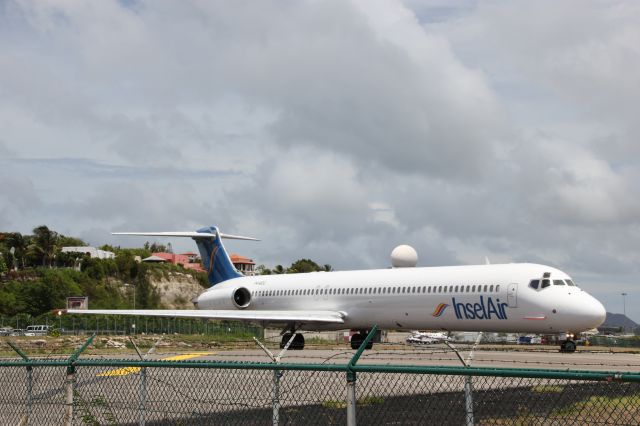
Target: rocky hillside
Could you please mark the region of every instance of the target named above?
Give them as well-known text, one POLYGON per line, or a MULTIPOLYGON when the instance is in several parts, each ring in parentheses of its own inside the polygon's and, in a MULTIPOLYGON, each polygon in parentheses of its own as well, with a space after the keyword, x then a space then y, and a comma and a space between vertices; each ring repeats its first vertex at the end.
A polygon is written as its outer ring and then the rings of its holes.
POLYGON ((149 278, 150 285, 159 293, 162 306, 169 309, 193 309, 194 307, 190 300, 205 290, 200 284, 196 278, 189 274, 177 272, 168 272, 160 276, 154 276, 149 278))

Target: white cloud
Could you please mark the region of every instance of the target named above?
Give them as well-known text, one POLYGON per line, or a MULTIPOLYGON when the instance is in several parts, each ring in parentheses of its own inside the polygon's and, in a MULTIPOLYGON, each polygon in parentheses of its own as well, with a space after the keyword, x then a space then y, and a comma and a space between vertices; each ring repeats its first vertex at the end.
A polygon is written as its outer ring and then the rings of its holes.
POLYGON ((230 247, 271 265, 306 257, 342 268, 387 266, 390 250, 401 242, 416 246, 423 265, 482 262, 486 254, 494 261, 537 260, 563 268, 608 298, 600 283, 627 286, 637 278, 640 235, 637 101, 640 88, 638 5, 632 2, 557 2, 333 1, 234 3, 219 1, 68 2, 17 0, 0 5, 0 117, 3 190, 0 194, 0 226, 27 232, 43 222, 66 234, 82 236, 93 243, 138 244, 107 235, 112 230, 192 229, 215 223, 227 231, 261 237, 263 244, 230 243, 230 247))

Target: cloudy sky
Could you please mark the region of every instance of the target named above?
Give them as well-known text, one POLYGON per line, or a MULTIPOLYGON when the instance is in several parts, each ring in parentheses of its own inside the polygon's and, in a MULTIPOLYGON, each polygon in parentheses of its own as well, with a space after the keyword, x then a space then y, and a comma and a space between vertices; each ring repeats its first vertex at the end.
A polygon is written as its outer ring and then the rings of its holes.
MULTIPOLYGON (((140 246, 143 241, 111 237, 114 230, 192 230, 215 223, 224 231, 259 237, 262 243, 228 243, 230 248, 271 267, 304 257, 342 269, 386 267, 394 245, 407 242, 418 250, 421 266, 497 262, 540 262, 561 268, 614 312, 623 312, 622 292, 627 292, 627 314, 640 322, 640 13, 637 1, 481 1, 417 0, 147 1, 1 0, 0 9, 0 230, 28 233, 41 223, 95 245, 140 246)), ((193 249, 189 241, 173 241, 176 249, 193 249)))

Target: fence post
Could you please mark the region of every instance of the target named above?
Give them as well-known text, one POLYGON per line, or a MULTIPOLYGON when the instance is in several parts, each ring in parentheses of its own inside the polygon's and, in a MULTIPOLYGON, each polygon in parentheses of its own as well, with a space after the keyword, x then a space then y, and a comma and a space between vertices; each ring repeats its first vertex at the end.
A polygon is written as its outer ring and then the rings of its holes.
POLYGON ((466 422, 466 426, 474 426, 475 423, 474 418, 473 402, 473 398, 472 377, 470 376, 465 376, 465 382, 464 386, 465 400, 466 422))
POLYGON ((347 426, 354 426, 357 424, 356 415, 356 406, 357 402, 356 391, 356 380, 354 372, 348 372, 347 375, 347 426))
MULTIPOLYGON (((146 387, 146 367, 141 367, 140 373, 141 381, 139 391, 139 402, 138 406, 139 414, 139 425, 144 426, 146 423, 146 394, 147 396, 146 387)), ((156 349, 158 344, 162 341, 162 338, 158 339, 145 355, 142 355, 137 345, 131 336, 128 337, 134 347, 139 357, 142 361, 146 360, 149 355, 154 353, 156 349)))
POLYGON ((279 388, 281 373, 279 370, 275 369, 273 370, 274 378, 273 385, 272 408, 272 422, 273 426, 279 426, 279 412, 281 404, 279 397, 279 388))
MULTIPOLYGON (((283 375, 283 371, 276 369, 273 370, 274 377, 272 391, 273 389, 272 404, 272 423, 274 426, 278 426, 279 422, 279 412, 281 405, 279 395, 280 380, 283 375)), ((291 336, 284 347, 278 355, 276 356, 254 336, 253 339, 271 359, 273 363, 277 365, 295 339, 296 334, 291 332, 291 336)))
POLYGON ((27 377, 27 413, 26 417, 22 419, 21 424, 28 425, 31 418, 32 413, 33 397, 33 368, 31 364, 30 366, 31 361, 26 354, 21 351, 13 342, 7 340, 7 343, 22 359, 28 363, 26 367, 27 377))
POLYGON ((357 422, 356 415, 356 406, 357 402, 356 387, 356 373, 354 368, 360 357, 369 343, 374 337, 378 330, 377 325, 374 325, 356 352, 347 365, 347 426, 356 426, 357 422))
POLYGON ((67 370, 65 382, 65 414, 63 424, 66 426, 71 426, 73 422, 74 394, 75 376, 76 371, 75 367, 75 363, 80 355, 92 342, 96 336, 94 333, 89 339, 70 356, 67 361, 67 370))
POLYGON ((75 373, 75 366, 71 364, 67 366, 67 371, 65 381, 65 413, 63 423, 66 426, 71 426, 73 421, 73 396, 75 373))
MULTIPOLYGON (((472 376, 465 376, 464 390, 465 400, 465 410, 466 426, 474 426, 475 422, 474 418, 473 401, 473 395, 472 376)), ((471 367, 474 351, 479 344, 483 337, 483 332, 480 332, 466 360, 462 356, 454 346, 445 340, 445 344, 454 351, 465 368, 471 367)))

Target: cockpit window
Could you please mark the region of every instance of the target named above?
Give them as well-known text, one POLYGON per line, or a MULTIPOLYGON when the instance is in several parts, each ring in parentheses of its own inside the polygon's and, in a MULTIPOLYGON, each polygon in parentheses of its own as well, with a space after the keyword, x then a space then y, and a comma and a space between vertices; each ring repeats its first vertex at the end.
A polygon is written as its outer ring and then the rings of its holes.
POLYGON ((539 281, 541 280, 531 280, 530 284, 528 285, 532 288, 537 290, 539 285, 539 281))
POLYGON ((550 286, 551 284, 551 280, 547 279, 543 279, 541 282, 541 288, 545 288, 550 286))
POLYGON ((562 280, 553 280, 553 284, 556 285, 565 285, 565 282, 562 280))
POLYGON ((576 286, 571 279, 567 279, 565 280, 567 284, 567 285, 572 286, 576 286))

